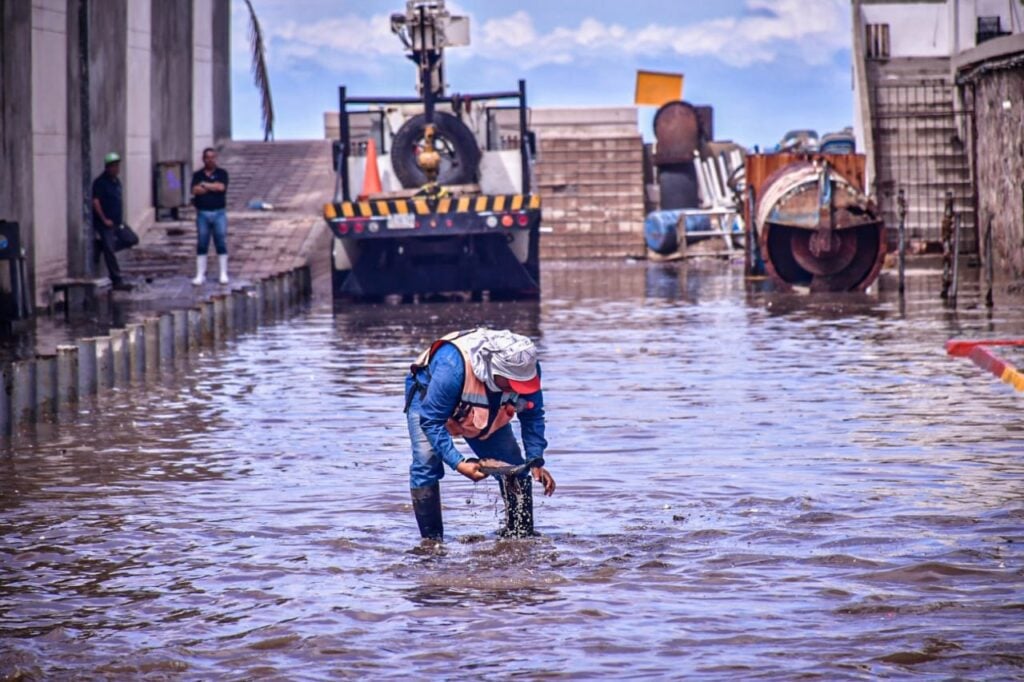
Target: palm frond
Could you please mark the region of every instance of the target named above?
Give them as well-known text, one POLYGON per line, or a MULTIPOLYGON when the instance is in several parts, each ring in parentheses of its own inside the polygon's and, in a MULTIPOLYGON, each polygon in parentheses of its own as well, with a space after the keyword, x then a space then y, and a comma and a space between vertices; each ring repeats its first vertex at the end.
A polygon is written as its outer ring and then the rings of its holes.
POLYGON ((260 93, 262 119, 265 141, 273 139, 274 114, 268 73, 265 56, 265 46, 261 27, 250 0, 244 0, 249 12, 250 19, 249 32, 249 38, 252 54, 252 62, 251 67, 255 84, 260 93))

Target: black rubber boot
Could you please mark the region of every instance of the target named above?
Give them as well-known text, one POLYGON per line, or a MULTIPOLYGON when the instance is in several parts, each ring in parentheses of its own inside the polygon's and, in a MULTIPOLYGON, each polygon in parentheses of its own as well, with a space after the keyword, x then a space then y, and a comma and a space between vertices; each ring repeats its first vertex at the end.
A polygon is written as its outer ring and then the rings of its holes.
POLYGON ((422 538, 439 541, 443 541, 443 523, 439 483, 435 483, 427 486, 411 489, 411 493, 414 511, 422 538))
POLYGON ((501 537, 520 538, 533 536, 537 534, 534 529, 532 486, 532 480, 530 476, 523 477, 508 477, 499 479, 499 486, 505 505, 505 526, 498 531, 501 537))

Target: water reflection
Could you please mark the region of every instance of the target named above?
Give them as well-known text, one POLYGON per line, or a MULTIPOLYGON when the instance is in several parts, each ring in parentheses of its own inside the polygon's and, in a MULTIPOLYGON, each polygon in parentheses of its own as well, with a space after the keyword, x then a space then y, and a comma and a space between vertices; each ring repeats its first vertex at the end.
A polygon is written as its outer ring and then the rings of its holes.
POLYGON ((441 677, 451 679, 564 676, 670 678, 689 677, 858 679, 917 674, 971 678, 1016 678, 1024 662, 1019 643, 1024 590, 1023 426, 1018 397, 968 364, 945 357, 941 344, 952 335, 1024 333, 1024 307, 1002 306, 991 316, 965 291, 955 318, 917 281, 902 313, 893 292, 823 298, 780 296, 743 282, 735 268, 713 262, 697 266, 621 264, 552 267, 544 273, 545 299, 539 304, 446 304, 320 309, 183 364, 154 385, 105 395, 71 423, 27 435, 0 458, 0 677, 441 677), (438 334, 479 324, 513 328, 540 338, 546 372, 551 465, 560 482, 557 495, 536 503, 540 540, 499 541, 500 503, 493 482, 476 485, 449 475, 441 486, 450 541, 441 553, 418 553, 407 490, 407 437, 401 414, 401 378, 411 358, 438 334))

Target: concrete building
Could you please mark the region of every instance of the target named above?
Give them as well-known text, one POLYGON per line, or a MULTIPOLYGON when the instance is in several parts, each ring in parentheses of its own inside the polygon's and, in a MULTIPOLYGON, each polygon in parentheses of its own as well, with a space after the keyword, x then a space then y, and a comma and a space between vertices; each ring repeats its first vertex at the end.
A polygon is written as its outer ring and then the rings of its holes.
MULTIPOLYGON (((912 241, 938 243, 945 197, 951 193, 962 229, 963 250, 977 253, 988 217, 995 209, 981 209, 979 188, 1013 185, 1021 170, 991 161, 994 155, 1002 155, 1004 143, 1019 146, 1020 137, 1006 138, 1010 128, 992 120, 991 107, 982 108, 975 86, 962 78, 965 65, 980 63, 988 53, 998 53, 1004 61, 1000 71, 1020 74, 1020 61, 1007 60, 1024 33, 1024 6, 1020 0, 852 0, 855 131, 859 147, 867 153, 867 182, 881 207, 888 226, 897 226, 897 194, 902 188, 908 201, 907 228, 912 241), (1001 142, 982 142, 982 137, 1001 136, 1001 142), (995 125, 1002 133, 990 133, 995 125)), ((1011 82, 1003 83, 1011 109, 1020 96, 1010 96, 1011 82)), ((1018 209, 1014 218, 1019 232, 1023 218, 1018 209)), ((1019 108, 1014 112, 1018 125, 1023 117, 1019 108)))
MULTIPOLYGON (((66 278, 107 273, 94 259, 88 194, 93 180, 103 169, 103 156, 112 150, 121 154, 126 223, 142 228, 153 218, 156 164, 182 162, 187 175, 203 148, 230 137, 229 0, 0 0, 0 220, 19 222, 29 290, 36 305, 46 304, 53 283, 66 278)), ((1 277, 0 287, 7 287, 7 276, 1 277)))

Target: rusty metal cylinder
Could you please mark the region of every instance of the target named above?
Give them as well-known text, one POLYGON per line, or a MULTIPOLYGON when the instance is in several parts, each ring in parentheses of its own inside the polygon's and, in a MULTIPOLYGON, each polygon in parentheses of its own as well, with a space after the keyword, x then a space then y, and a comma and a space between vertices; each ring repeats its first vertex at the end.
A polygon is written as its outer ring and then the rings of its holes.
POLYGON ((798 161, 779 168, 764 180, 756 194, 758 200, 754 212, 754 222, 767 272, 781 289, 805 288, 813 292, 863 291, 878 277, 885 251, 884 225, 878 210, 853 180, 840 173, 825 160, 818 159, 813 161, 798 161))

